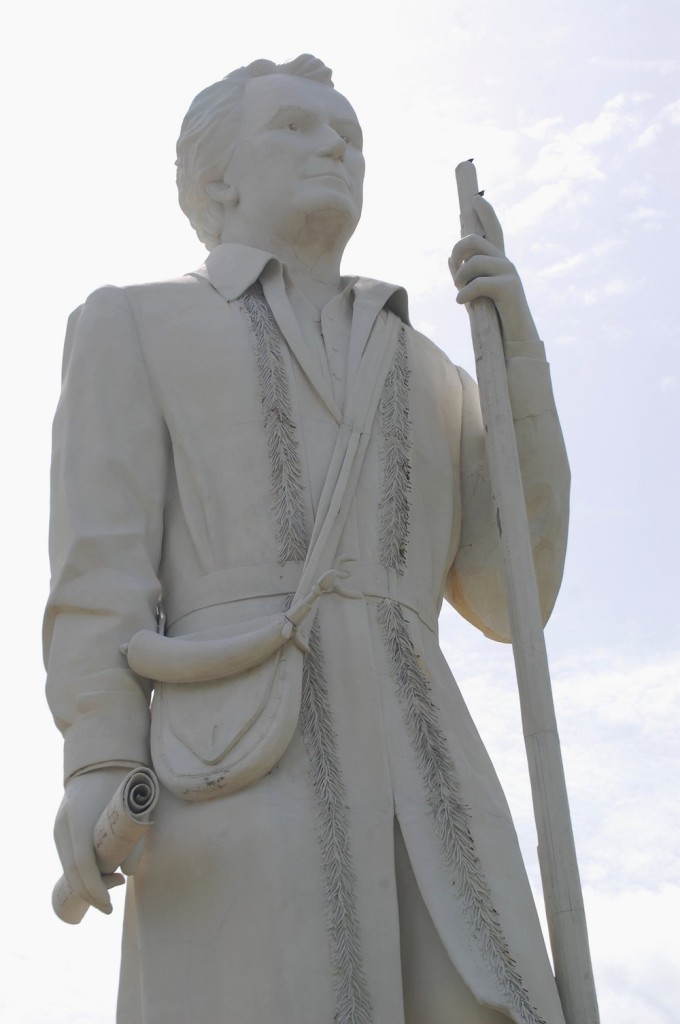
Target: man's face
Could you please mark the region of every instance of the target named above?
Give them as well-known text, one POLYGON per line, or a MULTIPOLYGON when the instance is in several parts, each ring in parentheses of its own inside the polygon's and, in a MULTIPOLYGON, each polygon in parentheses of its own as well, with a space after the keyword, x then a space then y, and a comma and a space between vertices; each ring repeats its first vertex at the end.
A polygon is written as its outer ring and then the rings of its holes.
POLYGON ((358 222, 361 213, 364 170, 361 130, 355 113, 346 99, 329 86, 293 75, 277 74, 251 80, 246 87, 239 138, 224 180, 238 192, 238 220, 253 230, 254 240, 268 234, 294 244, 311 225, 334 225, 345 242, 350 237, 358 222))

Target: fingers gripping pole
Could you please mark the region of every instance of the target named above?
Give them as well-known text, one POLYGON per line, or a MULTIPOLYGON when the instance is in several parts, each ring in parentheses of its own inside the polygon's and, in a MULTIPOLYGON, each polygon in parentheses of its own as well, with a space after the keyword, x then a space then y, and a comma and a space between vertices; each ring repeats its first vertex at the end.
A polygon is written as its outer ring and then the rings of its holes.
MULTIPOLYGON (((483 297, 467 304, 475 355, 482 413, 486 430, 488 463, 503 560, 503 572, 539 845, 538 851, 556 980, 567 1024, 598 1024, 599 1016, 592 972, 584 910, 554 708, 515 433, 509 395, 500 327, 494 304, 483 297)), ((474 198, 479 192, 473 161, 465 161, 456 168, 463 235, 482 232, 474 207, 474 198)))

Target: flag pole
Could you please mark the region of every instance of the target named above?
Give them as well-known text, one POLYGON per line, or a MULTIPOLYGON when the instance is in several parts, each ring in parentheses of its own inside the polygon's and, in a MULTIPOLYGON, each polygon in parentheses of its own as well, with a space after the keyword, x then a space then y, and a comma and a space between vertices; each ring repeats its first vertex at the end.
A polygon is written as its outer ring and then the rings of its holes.
MULTIPOLYGON (((482 297, 467 303, 476 362, 481 406, 486 433, 488 463, 502 554, 505 587, 538 840, 538 854, 556 981, 567 1024, 600 1024, 581 888, 558 733, 515 434, 499 320, 493 301, 482 297)), ((464 161, 456 169, 463 235, 483 232, 473 206, 473 197, 479 193, 476 172, 472 161, 464 161)))

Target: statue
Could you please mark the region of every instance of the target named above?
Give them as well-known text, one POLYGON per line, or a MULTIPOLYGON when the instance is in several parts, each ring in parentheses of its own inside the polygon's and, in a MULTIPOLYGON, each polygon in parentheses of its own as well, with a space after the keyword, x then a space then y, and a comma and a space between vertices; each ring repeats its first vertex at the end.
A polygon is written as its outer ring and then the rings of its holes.
MULTIPOLYGON (((45 637, 50 707, 65 740, 65 792, 54 833, 68 883, 89 904, 110 913, 108 887, 121 879, 101 876, 93 850, 93 826, 129 770, 152 765, 161 782, 152 825, 127 892, 118 1024, 450 1024, 565 1024, 509 812, 495 773, 437 643, 437 616, 444 596, 491 639, 509 638, 477 385, 410 325, 405 291, 376 280, 340 276, 340 257, 361 216, 364 165, 360 124, 322 62, 305 54, 282 66, 259 60, 204 90, 190 106, 178 141, 179 202, 209 253, 204 267, 175 281, 95 292, 69 320, 63 391, 55 423, 51 544, 53 577, 45 637)), ((504 255, 501 228, 489 204, 479 196, 473 204, 485 230, 456 244, 450 265, 461 304, 485 295, 495 303, 501 327, 543 614, 547 619, 559 587, 566 543, 569 474, 545 357, 515 269, 504 255)))

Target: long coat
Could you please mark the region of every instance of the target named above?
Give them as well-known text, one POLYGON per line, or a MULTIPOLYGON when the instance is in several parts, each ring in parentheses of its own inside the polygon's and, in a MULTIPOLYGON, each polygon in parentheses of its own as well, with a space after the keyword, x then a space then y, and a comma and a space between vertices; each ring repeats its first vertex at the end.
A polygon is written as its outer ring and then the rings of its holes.
MULTIPOLYGON (((340 546, 356 598, 330 592, 319 601, 312 651, 305 659, 300 721, 288 749, 267 775, 231 795, 190 803, 164 789, 126 912, 128 962, 140 969, 143 1024, 264 1024, 399 1024, 403 1019, 393 827, 397 818, 421 894, 449 956, 475 997, 521 1024, 564 1023, 507 805, 495 773, 438 645, 437 615, 444 596, 491 638, 508 636, 476 384, 409 324, 403 291, 361 278, 347 284, 352 320, 346 388, 351 392, 370 330, 396 312, 402 324, 340 546)), ((99 765, 149 763, 150 682, 131 673, 120 648, 140 629, 157 627, 159 601, 166 606, 169 634, 180 635, 282 610, 295 589, 342 414, 322 359, 305 341, 287 299, 281 266, 271 256, 246 247, 225 245, 213 250, 203 270, 173 282, 95 292, 70 321, 62 394, 55 423, 51 547, 54 583, 46 620, 48 698, 65 740, 65 776, 99 765), (287 445, 288 478, 277 463, 277 445, 287 445)), ((508 360, 509 380, 542 603, 547 618, 560 582, 565 547, 569 475, 542 347, 534 342, 508 360)), ((203 707, 192 707, 189 688, 168 726, 173 740, 200 749, 199 731, 229 719, 228 684, 203 707)))

